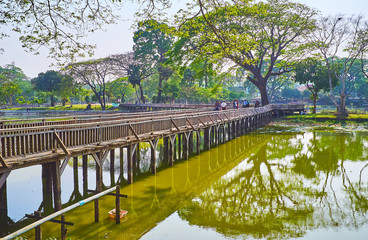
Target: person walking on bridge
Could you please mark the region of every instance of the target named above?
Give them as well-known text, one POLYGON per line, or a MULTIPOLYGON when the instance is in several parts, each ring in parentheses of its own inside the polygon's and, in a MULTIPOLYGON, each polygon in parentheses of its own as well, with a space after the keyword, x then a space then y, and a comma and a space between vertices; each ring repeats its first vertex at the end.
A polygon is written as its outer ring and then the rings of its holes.
POLYGON ((227 105, 225 101, 224 100, 221 104, 221 106, 222 110, 226 110, 226 107, 227 105))

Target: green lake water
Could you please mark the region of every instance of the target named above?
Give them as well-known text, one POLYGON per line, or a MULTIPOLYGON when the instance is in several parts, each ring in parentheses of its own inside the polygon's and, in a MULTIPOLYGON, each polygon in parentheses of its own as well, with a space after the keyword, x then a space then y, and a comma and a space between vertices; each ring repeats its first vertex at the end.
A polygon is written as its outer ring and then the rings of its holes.
MULTIPOLYGON (((144 174, 134 179, 134 184, 122 186, 121 193, 129 196, 121 201, 122 208, 128 211, 128 218, 119 225, 109 219, 107 212, 114 208, 115 198, 110 196, 100 198, 100 223, 94 223, 94 207, 93 202, 74 209, 66 214, 66 220, 74 223, 74 226, 68 226, 68 238, 77 239, 257 239, 368 239, 368 132, 363 129, 342 129, 338 130, 305 128, 276 128, 271 126, 238 138, 195 156, 186 161, 176 161, 173 168, 162 166, 155 175, 144 174)), ((44 237, 60 237, 60 224, 46 223, 42 227, 44 237)), ((73 183, 72 177, 63 175, 62 183, 64 187, 73 183)), ((24 235, 32 239, 35 231, 31 231, 24 235)), ((90 176, 92 183, 94 175, 91 170, 90 176)), ((67 195, 68 190, 63 190, 62 194, 67 195)))

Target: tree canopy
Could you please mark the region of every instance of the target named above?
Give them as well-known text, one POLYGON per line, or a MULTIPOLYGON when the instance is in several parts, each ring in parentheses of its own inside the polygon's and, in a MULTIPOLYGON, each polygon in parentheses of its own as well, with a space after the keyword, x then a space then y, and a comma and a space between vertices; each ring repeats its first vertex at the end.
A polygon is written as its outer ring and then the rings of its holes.
POLYGON ((222 65, 224 60, 243 68, 249 72, 247 79, 260 89, 263 105, 270 103, 267 96, 266 84, 269 78, 291 71, 292 66, 308 53, 310 48, 305 38, 314 28, 316 11, 305 5, 282 0, 261 2, 255 2, 248 0, 244 0, 233 2, 208 0, 210 1, 199 1, 194 7, 200 8, 195 17, 188 19, 189 12, 183 12, 177 21, 180 26, 177 34, 179 38, 172 53, 175 59, 190 61, 193 57, 206 55, 218 60, 222 65))

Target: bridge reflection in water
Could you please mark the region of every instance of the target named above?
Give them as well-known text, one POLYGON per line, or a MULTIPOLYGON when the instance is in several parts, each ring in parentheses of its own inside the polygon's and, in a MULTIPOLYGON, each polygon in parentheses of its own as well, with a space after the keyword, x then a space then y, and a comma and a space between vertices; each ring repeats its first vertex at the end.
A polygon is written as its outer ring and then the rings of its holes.
MULTIPOLYGON (((122 192, 130 197, 122 202, 122 207, 129 211, 127 220, 118 226, 109 220, 106 212, 114 207, 114 198, 107 197, 101 198, 101 222, 92 224, 93 212, 93 204, 88 204, 82 208, 73 210, 66 215, 67 220, 75 223, 75 227, 69 227, 68 237, 75 239, 136 239, 149 232, 145 238, 150 240, 150 231, 175 212, 182 220, 205 229, 211 229, 219 233, 225 238, 254 238, 285 239, 307 237, 315 230, 324 231, 332 229, 344 237, 351 233, 345 229, 352 229, 361 239, 365 238, 364 231, 367 227, 368 199, 368 169, 367 152, 368 136, 365 132, 342 133, 311 131, 302 132, 294 129, 275 129, 265 128, 260 131, 240 137, 211 150, 190 158, 188 161, 177 161, 173 168, 168 168, 162 156, 158 162, 159 171, 153 175, 143 173, 143 169, 149 169, 150 159, 143 157, 139 165, 142 173, 137 175, 135 183, 130 185, 124 184, 122 192)), ((61 229, 50 222, 42 226, 45 237, 57 235, 61 229)), ((142 145, 141 155, 150 151, 142 145)), ((160 234, 165 235, 165 230, 161 230, 160 234)), ((33 231, 28 236, 32 238, 33 231)))
MULTIPOLYGON (((234 139, 230 142, 196 156, 191 157, 189 161, 180 161, 179 159, 173 167, 168 167, 168 162, 165 162, 163 156, 159 157, 158 166, 159 171, 153 175, 143 171, 148 169, 150 165, 150 154, 148 146, 141 146, 139 167, 140 171, 136 170, 135 183, 128 185, 124 179, 121 193, 129 195, 128 199, 122 200, 122 208, 128 210, 128 220, 121 224, 117 225, 109 220, 107 212, 113 208, 115 203, 114 199, 108 196, 100 199, 100 211, 101 219, 99 223, 93 223, 94 208, 93 204, 88 204, 80 208, 73 210, 66 214, 67 221, 74 222, 75 226, 69 227, 68 236, 74 239, 94 239, 103 238, 105 235, 112 239, 135 239, 139 237, 182 206, 188 200, 202 192, 210 185, 234 167, 246 157, 249 153, 260 145, 266 142, 265 137, 260 135, 251 135, 234 139)), ((59 235, 60 230, 60 226, 47 223, 42 225, 43 232, 44 237, 59 235)), ((71 195, 79 195, 78 190, 82 188, 75 180, 75 189, 71 195)), ((33 231, 30 231, 28 236, 33 238, 33 231)))

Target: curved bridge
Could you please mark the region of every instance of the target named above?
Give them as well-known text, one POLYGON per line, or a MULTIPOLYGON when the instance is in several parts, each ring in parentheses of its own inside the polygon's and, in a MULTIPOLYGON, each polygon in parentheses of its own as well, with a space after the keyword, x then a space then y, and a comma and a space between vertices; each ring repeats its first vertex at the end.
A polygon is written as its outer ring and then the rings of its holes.
POLYGON ((139 142, 148 142, 151 147, 151 164, 150 171, 156 173, 156 154, 159 139, 163 139, 163 145, 164 157, 171 167, 174 162, 174 155, 177 151, 186 160, 192 152, 198 154, 204 150, 208 150, 212 147, 265 125, 275 116, 304 111, 304 105, 268 105, 260 108, 245 108, 220 111, 209 111, 202 108, 192 109, 134 113, 122 113, 103 115, 66 117, 62 119, 11 120, 0 122, 0 217, 5 216, 4 209, 6 209, 6 194, 1 194, 6 188, 6 180, 11 171, 17 169, 35 165, 42 165, 42 173, 46 176, 45 183, 52 190, 54 197, 54 210, 61 210, 61 175, 70 159, 78 162, 78 156, 83 156, 83 172, 87 173, 87 155, 92 156, 96 163, 96 192, 100 192, 102 188, 102 165, 110 155, 110 164, 113 169, 114 163, 115 149, 120 148, 120 174, 123 174, 123 162, 127 160, 128 183, 133 183, 133 166, 134 160, 137 156, 136 151, 139 147, 139 142), (127 154, 124 160, 124 148, 127 154))

